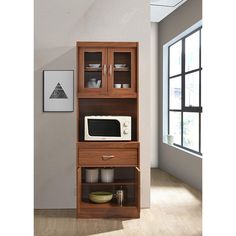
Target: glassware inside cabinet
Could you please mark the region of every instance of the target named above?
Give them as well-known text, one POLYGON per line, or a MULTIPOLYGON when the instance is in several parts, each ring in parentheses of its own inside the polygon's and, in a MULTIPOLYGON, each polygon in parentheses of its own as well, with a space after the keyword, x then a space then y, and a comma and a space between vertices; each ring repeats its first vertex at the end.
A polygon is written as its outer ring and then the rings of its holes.
POLYGON ((131 86, 131 52, 114 52, 114 69, 113 67, 114 73, 114 81, 113 88, 118 88, 116 89, 123 88, 130 88, 131 86))
POLYGON ((102 52, 85 52, 84 55, 84 67, 85 65, 84 72, 84 87, 93 89, 96 88, 101 88, 102 86, 102 52))

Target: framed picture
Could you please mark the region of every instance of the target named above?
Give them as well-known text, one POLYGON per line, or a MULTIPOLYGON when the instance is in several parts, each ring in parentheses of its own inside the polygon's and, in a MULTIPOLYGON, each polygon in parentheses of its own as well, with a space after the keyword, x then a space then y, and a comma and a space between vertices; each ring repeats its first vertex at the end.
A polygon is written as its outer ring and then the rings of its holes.
POLYGON ((74 109, 74 71, 72 70, 44 70, 43 73, 43 111, 46 112, 72 112, 74 109))

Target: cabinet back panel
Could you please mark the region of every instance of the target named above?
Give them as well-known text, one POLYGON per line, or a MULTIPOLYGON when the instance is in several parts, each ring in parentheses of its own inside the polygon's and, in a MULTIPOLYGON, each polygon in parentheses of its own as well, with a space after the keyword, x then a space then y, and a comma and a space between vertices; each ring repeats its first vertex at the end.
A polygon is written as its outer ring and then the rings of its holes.
POLYGON ((80 126, 79 133, 79 141, 84 141, 84 116, 99 115, 123 116, 131 116, 132 118, 132 141, 136 141, 137 139, 137 100, 135 99, 101 99, 95 98, 97 99, 79 99, 79 128, 80 126))

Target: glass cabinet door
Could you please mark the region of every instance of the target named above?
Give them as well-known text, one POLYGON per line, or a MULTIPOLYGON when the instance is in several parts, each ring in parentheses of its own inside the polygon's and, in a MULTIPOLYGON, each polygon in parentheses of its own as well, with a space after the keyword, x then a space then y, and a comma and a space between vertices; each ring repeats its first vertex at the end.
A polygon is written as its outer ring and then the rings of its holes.
POLYGON ((106 49, 104 48, 82 48, 79 53, 79 92, 99 94, 102 94, 107 92, 107 64, 106 62, 107 58, 106 53, 106 49))
POLYGON ((113 94, 136 94, 136 53, 135 49, 131 48, 112 48, 108 50, 108 85, 109 91, 113 94))

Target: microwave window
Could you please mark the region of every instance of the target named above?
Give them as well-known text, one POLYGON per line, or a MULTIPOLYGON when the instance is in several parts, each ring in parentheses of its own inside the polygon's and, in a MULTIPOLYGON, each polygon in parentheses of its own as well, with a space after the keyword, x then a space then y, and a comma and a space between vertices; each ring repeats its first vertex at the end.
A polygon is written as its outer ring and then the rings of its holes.
POLYGON ((118 120, 102 119, 88 119, 88 131, 90 136, 95 136, 114 137, 119 137, 121 136, 121 132, 120 123, 118 120))

